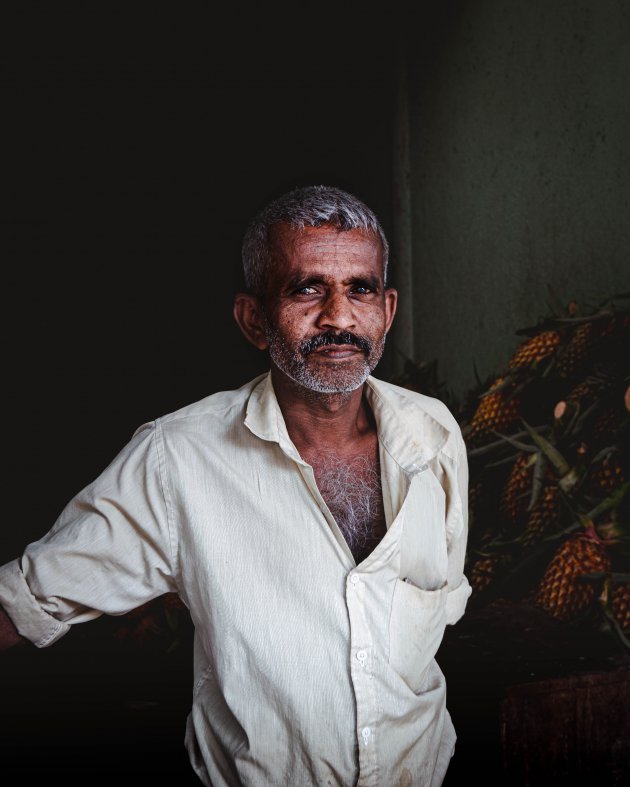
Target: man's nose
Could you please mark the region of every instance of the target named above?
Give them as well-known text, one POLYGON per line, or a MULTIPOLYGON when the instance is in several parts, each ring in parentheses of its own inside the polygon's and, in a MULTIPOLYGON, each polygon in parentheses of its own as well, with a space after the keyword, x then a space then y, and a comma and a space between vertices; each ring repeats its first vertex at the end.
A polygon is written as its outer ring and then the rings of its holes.
POLYGON ((318 326, 322 329, 342 331, 352 329, 355 325, 355 318, 352 304, 343 292, 334 291, 329 294, 324 303, 317 322, 318 326))

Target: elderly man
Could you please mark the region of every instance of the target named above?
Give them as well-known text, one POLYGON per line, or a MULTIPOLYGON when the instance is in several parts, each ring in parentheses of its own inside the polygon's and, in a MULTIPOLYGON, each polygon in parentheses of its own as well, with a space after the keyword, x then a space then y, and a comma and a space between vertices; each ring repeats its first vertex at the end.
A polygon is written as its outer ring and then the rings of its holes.
POLYGON ((193 767, 205 785, 440 785, 454 750, 455 732, 445 705, 445 679, 434 658, 446 626, 462 616, 471 589, 463 574, 467 526, 467 466, 465 446, 457 423, 443 402, 372 378, 395 312, 397 293, 386 287, 388 245, 377 218, 361 201, 337 188, 311 187, 291 191, 265 208, 249 226, 242 249, 247 292, 236 295, 233 314, 247 340, 270 355, 270 371, 236 390, 219 393, 142 426, 104 472, 69 503, 51 530, 0 571, 0 599, 5 646, 25 639, 40 647, 51 645, 73 625, 103 614, 121 614, 165 592, 176 591, 189 609, 195 627, 193 700, 185 741, 193 767))

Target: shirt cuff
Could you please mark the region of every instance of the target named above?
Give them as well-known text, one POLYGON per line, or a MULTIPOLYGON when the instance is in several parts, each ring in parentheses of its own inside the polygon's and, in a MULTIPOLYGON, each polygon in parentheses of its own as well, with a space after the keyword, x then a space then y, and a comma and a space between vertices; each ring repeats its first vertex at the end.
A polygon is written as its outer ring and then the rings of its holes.
POLYGON ((459 585, 455 588, 449 591, 447 595, 446 606, 446 624, 454 624, 463 616, 467 601, 472 592, 472 589, 466 577, 463 577, 459 585))
POLYGON ((16 628, 19 634, 40 648, 49 646, 69 631, 71 625, 57 620, 43 610, 35 597, 31 592, 20 566, 19 560, 17 559, 0 567, 0 604, 4 609, 16 628))

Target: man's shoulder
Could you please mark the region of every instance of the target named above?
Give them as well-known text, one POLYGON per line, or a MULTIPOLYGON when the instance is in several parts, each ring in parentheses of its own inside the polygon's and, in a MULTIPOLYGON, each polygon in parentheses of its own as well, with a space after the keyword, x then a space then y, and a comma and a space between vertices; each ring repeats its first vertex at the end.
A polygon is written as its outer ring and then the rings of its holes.
POLYGON ((417 429, 437 435, 442 432, 445 439, 442 443, 442 447, 448 453, 454 452, 459 453, 463 445, 463 438, 459 423, 447 405, 440 399, 382 380, 370 376, 369 381, 371 387, 382 400, 399 414, 412 433, 417 429))
POLYGON ((261 381, 265 378, 267 374, 262 374, 237 389, 216 392, 205 397, 159 417, 153 423, 159 424, 162 429, 176 430, 194 424, 204 418, 219 420, 226 424, 230 422, 232 418, 242 416, 252 392, 261 381))
POLYGON ((413 410, 424 411, 449 430, 461 431, 459 425, 455 417, 447 405, 440 399, 382 380, 371 377, 370 380, 379 395, 386 397, 393 406, 398 406, 406 410, 413 410))

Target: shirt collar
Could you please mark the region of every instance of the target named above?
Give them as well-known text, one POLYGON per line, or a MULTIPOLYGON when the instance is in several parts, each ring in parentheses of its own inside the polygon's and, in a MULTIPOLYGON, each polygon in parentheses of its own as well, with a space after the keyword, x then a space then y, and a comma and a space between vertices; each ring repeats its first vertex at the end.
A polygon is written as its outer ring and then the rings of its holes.
POLYGON ((366 396, 376 420, 379 439, 387 451, 406 472, 412 474, 423 469, 425 464, 435 457, 445 445, 451 434, 451 429, 436 419, 430 410, 435 410, 436 401, 432 398, 371 377, 366 380, 366 396))
POLYGON ((273 386, 270 372, 268 372, 254 388, 248 400, 245 420, 244 422, 251 432, 262 439, 278 443, 283 450, 296 461, 303 465, 307 464, 301 458, 288 433, 282 412, 278 403, 273 386))
MULTIPOLYGON (((435 418, 423 404, 423 398, 428 403, 431 399, 369 376, 366 382, 365 393, 375 417, 379 439, 387 451, 405 472, 412 474, 422 469, 427 462, 436 456, 448 440, 451 430, 435 418)), ((286 453, 301 464, 305 464, 290 438, 273 387, 270 371, 256 384, 249 398, 244 424, 252 433, 265 440, 277 442, 286 453)))

